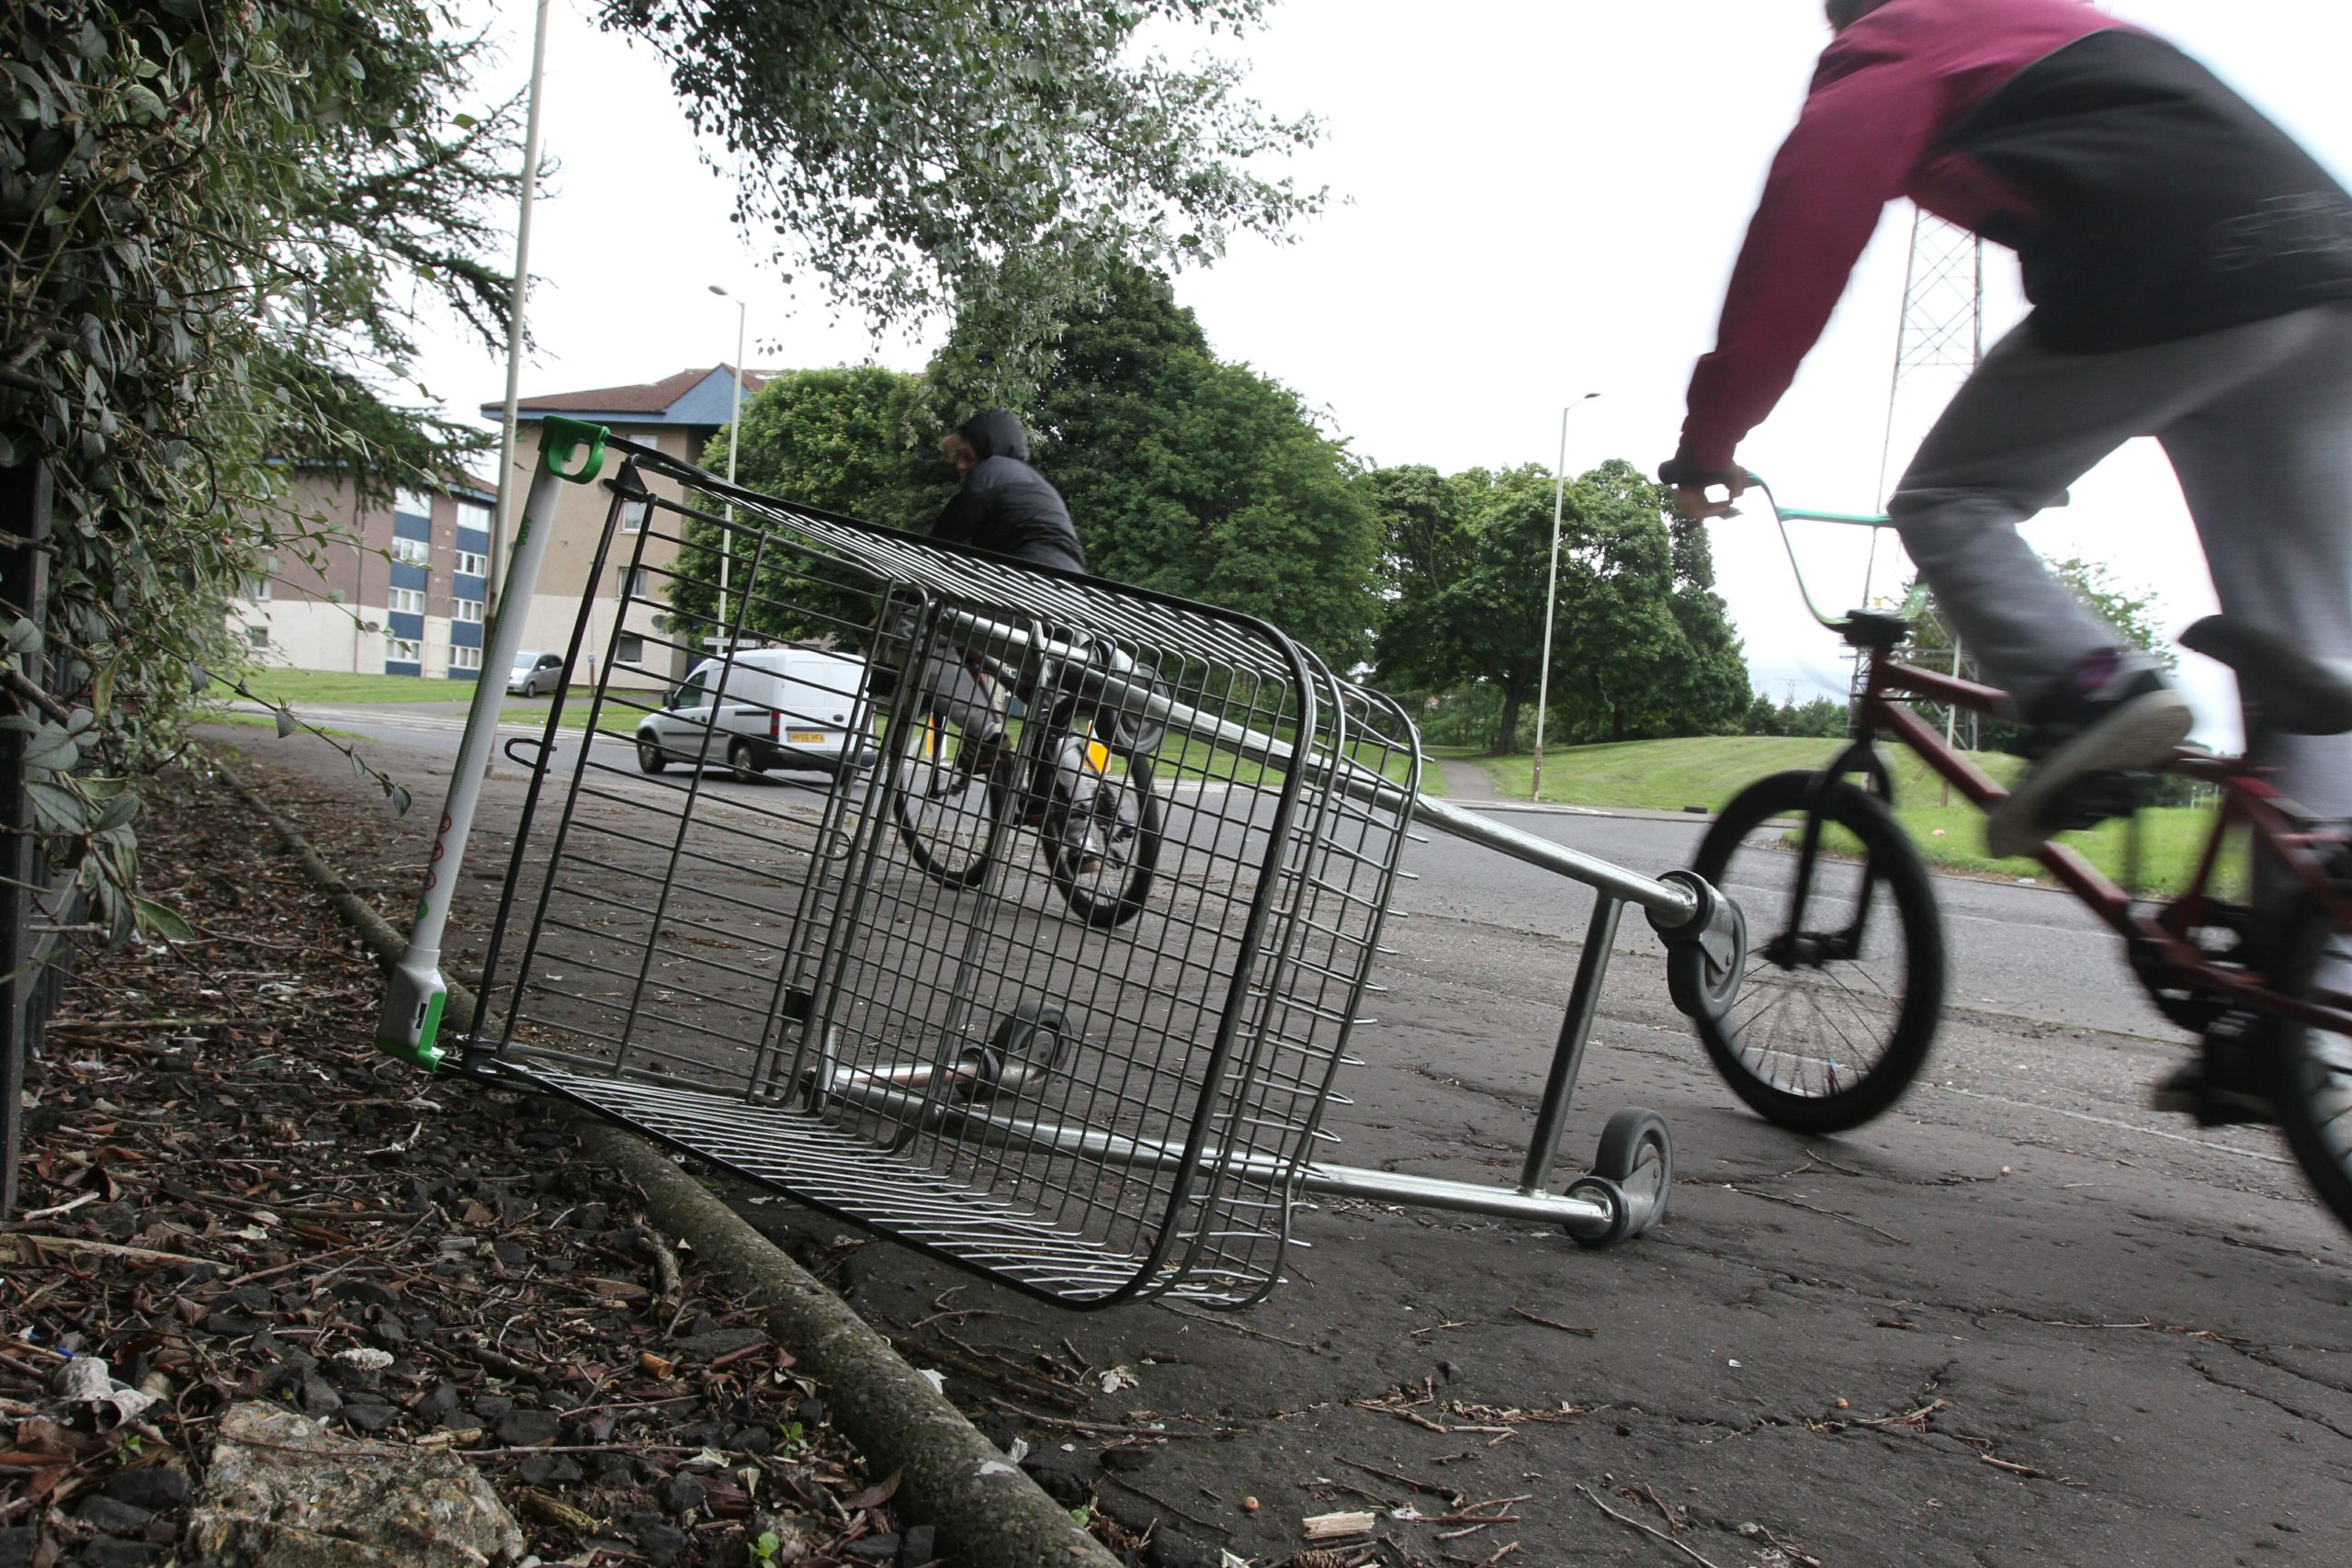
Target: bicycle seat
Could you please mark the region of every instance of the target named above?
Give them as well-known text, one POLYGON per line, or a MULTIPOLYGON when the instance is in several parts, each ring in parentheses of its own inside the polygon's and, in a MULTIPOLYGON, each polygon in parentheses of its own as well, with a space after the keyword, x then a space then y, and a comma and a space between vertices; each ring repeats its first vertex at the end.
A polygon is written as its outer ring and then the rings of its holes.
POLYGON ((2291 734, 2329 735, 2352 731, 2352 660, 2321 658, 2303 649, 2283 636, 2217 615, 2196 622, 2179 635, 2181 645, 2227 665, 2241 677, 2246 700, 2260 709, 2260 726, 2291 734))
POLYGON ((1891 651, 1901 645, 1910 635, 1911 626, 1900 616, 1864 610, 1855 610, 1849 613, 1845 622, 1844 640, 1850 646, 1883 653, 1891 651))

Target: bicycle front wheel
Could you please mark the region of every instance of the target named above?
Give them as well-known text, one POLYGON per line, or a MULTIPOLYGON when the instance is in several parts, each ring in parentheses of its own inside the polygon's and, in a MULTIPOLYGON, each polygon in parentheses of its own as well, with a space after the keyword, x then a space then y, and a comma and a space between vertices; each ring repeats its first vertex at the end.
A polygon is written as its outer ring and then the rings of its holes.
POLYGON ((949 888, 966 889, 978 886, 989 869, 988 847, 996 807, 988 779, 954 762, 951 739, 935 722, 928 727, 914 754, 904 759, 889 800, 893 818, 911 860, 933 880, 949 888))
MULTIPOLYGON (((2291 1149, 2318 1196, 2344 1224, 2352 1229, 2352 1037, 2309 1023, 2280 1018, 2276 1024, 2271 1093, 2278 1120, 2291 1149)), ((2352 1008, 2352 933, 2338 930, 2325 910, 2317 910, 2306 917, 2283 987, 2294 998, 2338 1009, 2352 1008)))
POLYGON ((1835 1133, 1860 1125, 1886 1111, 1913 1082, 1926 1060, 1939 1020, 1945 984, 1945 953, 1939 912, 1918 853, 1880 799, 1848 782, 1794 771, 1767 777, 1736 795, 1708 830, 1693 866, 1698 874, 1739 902, 1748 928, 1748 964, 1735 1005, 1723 1016, 1694 1021, 1710 1059, 1736 1095, 1768 1121, 1804 1133, 1835 1133), (1798 824, 1784 836, 1758 831, 1778 818, 1798 824))
POLYGON ((1090 927, 1108 930, 1123 925, 1143 908, 1154 878, 1161 842, 1161 816, 1148 763, 1134 752, 1115 750, 1109 752, 1124 765, 1122 773, 1099 777, 1086 804, 1070 808, 1058 834, 1048 834, 1048 870, 1072 913, 1090 927))

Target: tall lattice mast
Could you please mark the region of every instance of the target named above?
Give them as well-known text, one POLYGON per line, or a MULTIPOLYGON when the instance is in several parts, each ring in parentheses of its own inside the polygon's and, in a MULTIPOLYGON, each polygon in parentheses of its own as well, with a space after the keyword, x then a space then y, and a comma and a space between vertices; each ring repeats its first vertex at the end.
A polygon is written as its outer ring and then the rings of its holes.
MULTIPOLYGON (((1915 209, 1903 310, 1888 397, 1877 493, 1884 499, 1899 446, 1905 463, 1934 414, 1983 356, 1984 243, 1976 235, 1921 209, 1915 209)), ((1872 603, 1878 539, 1874 534, 1865 577, 1863 604, 1872 603)), ((1849 699, 1859 697, 1860 661, 1850 675, 1849 699)), ((1951 636, 1954 674, 1959 672, 1961 653, 1958 638, 1951 636)))

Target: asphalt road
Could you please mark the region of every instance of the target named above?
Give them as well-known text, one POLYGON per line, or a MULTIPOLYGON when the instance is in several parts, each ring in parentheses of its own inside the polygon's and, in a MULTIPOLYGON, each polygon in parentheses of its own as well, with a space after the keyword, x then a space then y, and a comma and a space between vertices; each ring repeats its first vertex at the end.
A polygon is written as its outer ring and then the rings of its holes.
MULTIPOLYGON (((2061 889, 1944 876, 1938 883, 1951 962, 1948 994, 1952 1004, 2038 1022, 2176 1038, 2122 965, 2114 936, 2061 889)), ((1407 850, 1396 904, 1408 912, 1578 941, 1590 917, 1591 893, 1582 884, 1441 835, 1407 850)), ((1541 812, 1463 801, 1529 833, 1650 874, 1690 863, 1706 818, 1553 808, 1541 812)), ((460 704, 304 706, 303 715, 323 725, 454 759, 463 721, 460 704)), ((785 791, 816 799, 831 784, 823 774, 780 774, 746 784, 711 769, 701 788, 720 797, 767 803, 785 791)), ((1637 917, 1621 925, 1619 943, 1629 951, 1658 953, 1644 923, 1637 917)), ((598 737, 599 756, 616 769, 629 766, 626 743, 611 736, 598 737)), ((560 731, 551 761, 559 772, 571 768, 580 732, 560 731)), ((537 738, 537 726, 502 726, 503 741, 537 738)), ((1180 841, 1193 834, 1180 802, 1170 837, 1180 841)))
MULTIPOLYGON (((2176 1037, 2114 1004, 2120 961, 2053 893, 1943 879, 1962 980, 1925 1079, 1892 1114, 1843 1137, 1795 1138, 1738 1108, 1673 1011, 1638 919, 1625 923, 1563 1147, 1567 1170, 1587 1161, 1606 1116, 1630 1104, 1661 1112, 1677 1145, 1670 1211, 1657 1231, 1610 1249, 1588 1252, 1554 1229, 1451 1209, 1332 1198, 1299 1207, 1282 1283, 1248 1313, 1144 1303, 1082 1314, 1031 1299, 756 1190, 733 1193, 745 1213, 820 1270, 1051 1486, 1154 1534, 1153 1564, 1397 1562, 1526 1564, 1704 1562, 1714 1568, 2335 1563, 2352 1561, 2352 1245, 2265 1130, 2206 1131, 2143 1109, 2145 1087, 2179 1057, 2176 1037), (1368 1510, 1370 1532, 1329 1559, 1301 1558, 1311 1517, 1368 1510)), ((1515 1183, 1583 925, 1575 892, 1490 852, 1441 841, 1412 849, 1375 1025, 1354 1034, 1329 1160, 1487 1187, 1515 1183)), ((1513 822, 1651 870, 1686 859, 1695 822, 1514 815, 1513 822)), ((303 809, 354 809, 349 769, 321 747, 240 734, 303 809)), ((455 743, 409 722, 372 753, 430 798, 455 743)), ((427 829, 386 818, 385 904, 412 895, 427 829)), ((481 939, 496 855, 467 870, 453 952, 481 939)), ((521 773, 503 764, 481 818, 487 851, 511 828, 521 773)), ((712 780, 709 790, 774 805, 797 785, 712 780)))

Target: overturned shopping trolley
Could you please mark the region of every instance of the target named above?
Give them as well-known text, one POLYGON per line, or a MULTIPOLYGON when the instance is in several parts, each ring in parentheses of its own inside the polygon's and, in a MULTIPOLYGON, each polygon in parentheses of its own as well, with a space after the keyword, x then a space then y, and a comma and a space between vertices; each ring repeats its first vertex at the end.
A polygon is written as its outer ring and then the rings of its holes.
POLYGON ((609 491, 588 574, 623 586, 618 604, 582 595, 566 661, 574 677, 535 740, 506 743, 530 773, 469 1032, 441 1040, 440 944, 501 705, 486 682, 468 727, 425 897, 384 1011, 383 1045, 410 1059, 559 1094, 845 1219, 1040 1295, 1087 1307, 1159 1293, 1240 1305, 1275 1283, 1300 1194, 1339 1192, 1555 1223, 1589 1246, 1647 1229, 1665 1207, 1671 1146, 1655 1114, 1628 1111, 1609 1122, 1593 1171, 1555 1186, 1554 1156, 1623 903, 1638 903, 1666 939, 1676 999, 1686 1010, 1725 1005, 1742 958, 1737 909, 1688 873, 1653 881, 1418 795, 1419 753, 1410 721, 1263 623, 1100 581, 1025 567, 765 498, 598 429, 549 420, 487 672, 511 660, 566 479, 609 491), (1370 982, 1402 844, 1416 819, 1592 884, 1600 893, 1519 1184, 1498 1188, 1331 1165, 1322 1119, 1370 982))

